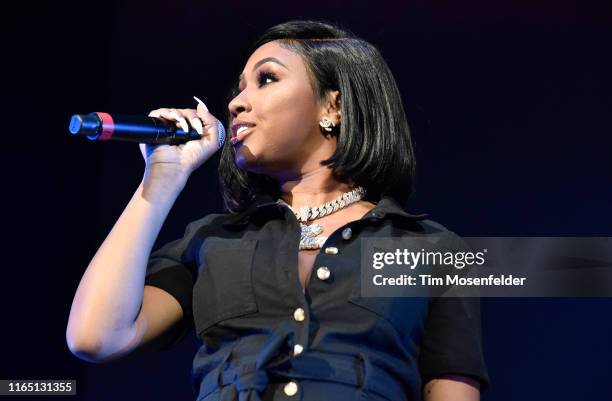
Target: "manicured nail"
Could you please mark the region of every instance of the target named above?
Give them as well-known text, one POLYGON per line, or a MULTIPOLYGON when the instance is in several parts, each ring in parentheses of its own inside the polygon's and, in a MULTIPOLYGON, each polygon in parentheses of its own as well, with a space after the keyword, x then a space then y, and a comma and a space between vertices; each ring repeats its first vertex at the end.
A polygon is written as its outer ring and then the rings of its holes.
POLYGON ((172 111, 171 114, 179 123, 181 125, 181 129, 186 132, 190 131, 189 130, 189 126, 185 118, 178 115, 178 113, 174 111, 172 111))
POLYGON ((201 120, 198 118, 196 117, 192 119, 192 124, 197 132, 202 136, 203 134, 203 126, 201 120))
POLYGON ((203 101, 197 97, 195 96, 192 97, 205 109, 203 110, 207 112, 209 111, 207 107, 203 101))

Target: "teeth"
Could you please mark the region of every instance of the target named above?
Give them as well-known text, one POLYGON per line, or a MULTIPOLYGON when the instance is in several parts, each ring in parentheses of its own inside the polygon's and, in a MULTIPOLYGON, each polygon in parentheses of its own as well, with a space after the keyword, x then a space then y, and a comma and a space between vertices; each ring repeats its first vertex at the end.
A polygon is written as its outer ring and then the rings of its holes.
POLYGON ((248 129, 250 127, 245 126, 241 126, 236 132, 237 132, 237 136, 238 135, 242 132, 248 129))

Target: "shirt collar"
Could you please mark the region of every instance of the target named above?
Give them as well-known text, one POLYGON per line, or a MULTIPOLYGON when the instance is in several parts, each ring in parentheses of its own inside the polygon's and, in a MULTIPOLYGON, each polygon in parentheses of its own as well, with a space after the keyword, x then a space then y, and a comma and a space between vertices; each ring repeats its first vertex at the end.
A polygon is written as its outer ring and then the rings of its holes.
POLYGON ((267 211, 280 211, 280 207, 272 196, 268 194, 258 194, 251 203, 244 211, 233 214, 226 218, 225 222, 222 223, 223 226, 229 226, 240 225, 248 223, 251 217, 267 211))
MULTIPOLYGON (((244 211, 230 215, 222 225, 229 226, 247 224, 252 217, 268 212, 273 213, 282 212, 283 206, 279 205, 271 195, 267 194, 258 194, 253 201, 244 211)), ((362 219, 369 218, 382 219, 388 216, 411 220, 422 220, 428 217, 428 214, 413 214, 406 212, 396 200, 392 197, 383 195, 374 208, 364 215, 362 219)))
POLYGON ((388 215, 394 217, 398 217, 411 220, 422 220, 428 217, 428 214, 424 213, 418 214, 414 214, 406 212, 400 204, 392 197, 383 195, 380 200, 373 209, 370 210, 363 218, 371 217, 376 218, 384 218, 388 215))

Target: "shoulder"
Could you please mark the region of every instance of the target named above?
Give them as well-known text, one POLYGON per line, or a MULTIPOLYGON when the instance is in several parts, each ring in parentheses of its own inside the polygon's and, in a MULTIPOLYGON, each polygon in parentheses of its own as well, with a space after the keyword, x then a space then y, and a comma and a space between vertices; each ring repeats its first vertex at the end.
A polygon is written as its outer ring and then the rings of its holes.
POLYGON ((443 225, 438 222, 431 220, 426 220, 425 223, 430 227, 436 230, 437 234, 431 234, 437 236, 441 239, 439 245, 443 248, 449 250, 465 250, 468 245, 464 239, 460 235, 443 225))
POLYGON ((461 250, 466 248, 467 244, 457 233, 446 226, 435 220, 428 218, 402 218, 400 219, 393 219, 391 224, 395 230, 393 232, 393 237, 399 239, 415 239, 422 240, 430 244, 435 248, 439 250, 461 250))
POLYGON ((197 233, 202 233, 204 232, 213 234, 214 232, 219 230, 223 228, 224 224, 232 219, 234 215, 230 213, 212 213, 199 218, 188 223, 187 228, 187 232, 194 234, 197 233))
POLYGON ((234 237, 242 235, 246 228, 244 224, 236 224, 237 219, 242 216, 239 214, 227 212, 225 213, 215 213, 209 214, 188 223, 185 234, 186 237, 198 237, 198 238, 215 236, 222 237, 234 237))
POLYGON ((461 241, 461 238, 458 234, 439 222, 429 219, 424 219, 426 220, 418 221, 419 225, 422 229, 424 234, 430 236, 435 236, 439 237, 447 242, 451 243, 457 241, 461 241))
POLYGON ((379 219, 391 220, 395 228, 402 229, 415 235, 432 236, 449 236, 453 234, 447 227, 432 219, 428 213, 416 213, 408 211, 405 205, 403 205, 393 197, 389 196, 382 196, 374 208, 364 216, 379 219))

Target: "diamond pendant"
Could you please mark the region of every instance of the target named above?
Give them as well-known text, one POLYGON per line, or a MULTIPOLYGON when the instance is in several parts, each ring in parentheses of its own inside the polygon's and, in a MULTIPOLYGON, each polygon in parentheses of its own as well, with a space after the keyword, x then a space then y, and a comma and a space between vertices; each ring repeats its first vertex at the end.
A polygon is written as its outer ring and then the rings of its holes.
POLYGON ((322 226, 318 224, 307 225, 300 222, 301 233, 300 244, 300 249, 316 249, 320 247, 318 240, 316 236, 322 233, 324 230, 322 226))

